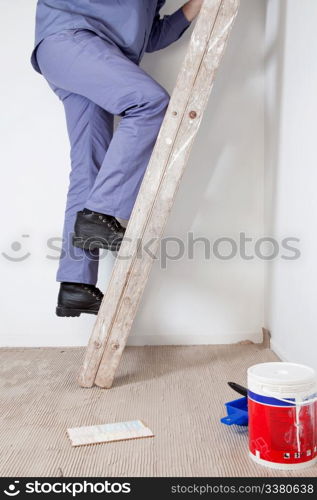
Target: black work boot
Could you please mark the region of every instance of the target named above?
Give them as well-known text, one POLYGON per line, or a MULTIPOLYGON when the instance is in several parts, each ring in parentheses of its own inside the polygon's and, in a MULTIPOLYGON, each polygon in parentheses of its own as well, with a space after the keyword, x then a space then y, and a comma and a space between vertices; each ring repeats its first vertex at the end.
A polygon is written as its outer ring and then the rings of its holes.
POLYGON ((96 314, 98 313, 103 297, 103 293, 93 285, 68 282, 61 282, 58 298, 58 304, 56 308, 56 315, 60 317, 78 317, 81 313, 96 314))
POLYGON ((77 212, 77 216, 74 228, 74 233, 72 241, 74 246, 87 250, 92 250, 100 248, 114 251, 118 251, 121 245, 124 236, 125 230, 114 216, 98 213, 85 209, 82 211, 77 212))

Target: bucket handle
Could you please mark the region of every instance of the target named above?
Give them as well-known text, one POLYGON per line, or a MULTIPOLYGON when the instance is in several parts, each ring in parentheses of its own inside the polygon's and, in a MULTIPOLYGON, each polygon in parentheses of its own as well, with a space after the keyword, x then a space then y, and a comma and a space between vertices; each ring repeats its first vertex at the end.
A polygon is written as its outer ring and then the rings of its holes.
POLYGON ((268 396, 269 396, 280 401, 295 405, 302 406, 308 405, 312 403, 317 402, 317 396, 306 400, 301 402, 296 401, 291 401, 288 399, 281 398, 274 395, 268 391, 266 391, 266 389, 262 387, 263 392, 266 392, 268 396))

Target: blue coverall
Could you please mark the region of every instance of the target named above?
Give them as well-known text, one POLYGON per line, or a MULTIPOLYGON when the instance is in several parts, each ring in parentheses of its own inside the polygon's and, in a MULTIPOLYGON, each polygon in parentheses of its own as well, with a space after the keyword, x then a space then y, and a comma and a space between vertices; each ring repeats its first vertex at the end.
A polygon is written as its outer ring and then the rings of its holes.
POLYGON ((129 218, 169 101, 168 93, 138 66, 145 51, 150 52, 164 48, 178 39, 190 24, 181 9, 161 19, 159 12, 165 1, 149 0, 39 0, 37 8, 35 46, 31 61, 34 68, 42 74, 64 105, 71 148, 71 170, 65 217, 62 252, 56 281, 63 281, 96 284, 98 269, 98 251, 90 252, 71 246, 71 237, 77 212, 83 208, 125 219, 129 218), (113 115, 122 116, 119 125, 113 135, 113 115))

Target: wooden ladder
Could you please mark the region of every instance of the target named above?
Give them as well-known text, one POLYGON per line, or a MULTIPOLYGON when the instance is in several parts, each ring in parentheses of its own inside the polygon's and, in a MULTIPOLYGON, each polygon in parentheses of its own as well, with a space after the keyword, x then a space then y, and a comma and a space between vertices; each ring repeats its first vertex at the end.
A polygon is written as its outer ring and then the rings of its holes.
POLYGON ((220 63, 230 31, 238 11, 239 0, 205 0, 191 37, 188 50, 182 66, 154 149, 141 186, 127 229, 126 234, 115 263, 107 290, 100 308, 86 352, 82 369, 79 378, 79 384, 83 387, 91 387, 95 384, 103 388, 110 388, 112 383, 130 332, 149 274, 160 240, 173 204, 174 198, 188 159, 193 142, 199 128, 215 78, 215 73, 220 63), (151 252, 142 251, 145 244, 151 241, 151 252))

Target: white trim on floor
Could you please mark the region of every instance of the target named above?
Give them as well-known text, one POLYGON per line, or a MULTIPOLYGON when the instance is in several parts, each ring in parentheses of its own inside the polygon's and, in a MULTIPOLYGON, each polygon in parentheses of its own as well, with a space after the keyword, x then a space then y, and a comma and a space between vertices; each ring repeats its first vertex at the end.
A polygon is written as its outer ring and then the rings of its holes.
POLYGON ((290 362, 290 361, 284 354, 283 349, 281 349, 279 345, 275 343, 275 342, 271 337, 270 343, 270 347, 273 352, 283 361, 286 362, 290 362))
MULTIPOLYGON (((262 343, 263 340, 262 331, 249 333, 217 333, 208 335, 204 334, 194 334, 190 335, 182 334, 175 335, 175 334, 169 336, 165 334, 143 335, 132 334, 129 338, 128 345, 132 346, 161 345, 209 345, 236 344, 240 342, 250 341, 254 343, 262 343)), ((88 340, 89 330, 87 332, 87 339, 83 338, 82 332, 78 333, 75 329, 73 334, 65 336, 60 330, 56 332, 56 335, 52 342, 52 336, 38 335, 24 334, 8 336, 10 335, 3 336, 0 342, 0 347, 68 347, 85 346, 88 340)))

